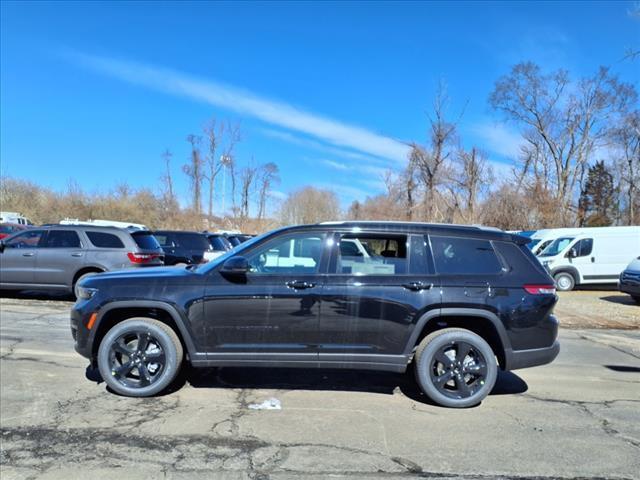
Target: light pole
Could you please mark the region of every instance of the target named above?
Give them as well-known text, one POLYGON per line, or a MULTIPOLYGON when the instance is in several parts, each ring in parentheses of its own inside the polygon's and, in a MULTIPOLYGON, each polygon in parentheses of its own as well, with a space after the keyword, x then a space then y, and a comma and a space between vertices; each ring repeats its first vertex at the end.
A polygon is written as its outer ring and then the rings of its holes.
POLYGON ((226 190, 226 174, 228 163, 230 159, 231 158, 227 155, 221 155, 220 160, 221 163, 223 167, 223 177, 222 210, 222 216, 224 216, 226 209, 225 210, 226 190))

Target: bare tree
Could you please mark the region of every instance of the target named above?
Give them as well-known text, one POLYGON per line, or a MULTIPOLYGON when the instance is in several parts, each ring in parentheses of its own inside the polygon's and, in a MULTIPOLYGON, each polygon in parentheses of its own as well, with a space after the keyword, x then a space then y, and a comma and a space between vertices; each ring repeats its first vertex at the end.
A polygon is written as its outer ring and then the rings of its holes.
POLYGON ((258 169, 255 167, 250 165, 243 168, 240 173, 241 191, 241 201, 240 214, 241 218, 245 219, 249 217, 249 207, 251 194, 253 190, 255 180, 258 169))
POLYGON ((338 197, 335 193, 329 190, 322 190, 311 186, 307 186, 290 194, 287 199, 283 202, 280 213, 283 224, 304 224, 317 223, 323 221, 334 220, 340 218, 340 210, 338 197))
POLYGON ((606 145, 609 126, 616 116, 625 111, 635 100, 635 90, 631 85, 620 82, 603 67, 593 76, 571 83, 567 71, 561 70, 545 75, 536 64, 529 62, 515 65, 509 74, 498 79, 490 98, 491 107, 504 114, 506 118, 521 127, 526 144, 523 151, 523 174, 531 174, 539 184, 541 178, 553 189, 558 205, 560 220, 564 223, 569 223, 573 200, 593 153, 606 145))
POLYGON ((258 190, 259 188, 258 197, 258 219, 264 219, 266 212, 266 200, 272 185, 280 181, 278 167, 274 162, 270 162, 262 165, 257 172, 258 190))
POLYGON ((491 177, 491 173, 486 161, 486 156, 475 147, 468 151, 459 149, 456 161, 456 168, 450 182, 452 195, 454 197, 456 206, 462 214, 462 219, 467 223, 472 223, 478 221, 478 215, 477 208, 481 195, 487 188, 491 177))
POLYGON ((212 217, 214 208, 215 186, 216 179, 223 168, 227 166, 236 145, 241 139, 239 125, 228 122, 223 122, 217 123, 216 119, 212 118, 204 129, 208 144, 208 151, 205 159, 207 168, 204 174, 208 184, 208 215, 212 217))
POLYGON ((175 197, 173 183, 173 179, 171 171, 171 160, 173 155, 169 149, 166 149, 161 155, 164 162, 165 172, 161 179, 163 186, 163 190, 164 202, 166 206, 171 205, 175 203, 175 197))
POLYGON ((196 214, 201 214, 202 210, 201 203, 201 194, 204 175, 203 168, 203 163, 199 147, 201 141, 201 137, 191 134, 187 136, 187 140, 191 145, 190 163, 183 165, 183 171, 189 178, 191 184, 192 198, 192 205, 196 214))
POLYGON ((615 158, 615 163, 620 173, 620 193, 625 194, 626 222, 629 226, 640 222, 640 191, 640 110, 635 110, 623 118, 621 122, 610 130, 612 146, 615 158))

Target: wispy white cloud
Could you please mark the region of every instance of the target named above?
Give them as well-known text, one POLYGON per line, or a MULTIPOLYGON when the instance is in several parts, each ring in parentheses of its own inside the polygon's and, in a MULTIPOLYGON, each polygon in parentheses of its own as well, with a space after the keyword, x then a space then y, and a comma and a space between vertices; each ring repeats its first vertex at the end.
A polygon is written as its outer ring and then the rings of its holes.
POLYGON ((304 133, 335 146, 350 148, 360 152, 403 163, 407 158, 408 147, 402 143, 387 136, 376 133, 362 127, 345 123, 325 116, 309 112, 284 102, 262 97, 243 89, 213 81, 199 78, 170 69, 132 61, 75 52, 65 52, 64 56, 79 65, 133 84, 176 95, 184 96, 241 114, 256 118, 266 123, 290 130, 304 133))
POLYGON ((342 171, 346 171, 351 169, 352 168, 344 163, 332 160, 326 159, 322 159, 324 160, 320 160, 320 162, 329 167, 333 169, 342 171))
POLYGON ((509 159, 516 159, 519 155, 524 141, 520 133, 508 128, 505 124, 496 122, 487 121, 479 123, 469 129, 471 133, 477 137, 480 141, 479 146, 483 149, 509 159))

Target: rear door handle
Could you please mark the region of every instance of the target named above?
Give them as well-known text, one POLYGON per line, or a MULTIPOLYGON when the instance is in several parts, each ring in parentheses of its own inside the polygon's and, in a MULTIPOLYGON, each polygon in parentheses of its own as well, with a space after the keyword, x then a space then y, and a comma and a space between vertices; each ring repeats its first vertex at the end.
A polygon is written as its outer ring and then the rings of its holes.
POLYGON ((73 253, 72 252, 71 256, 76 257, 82 257, 83 255, 83 253, 77 252, 73 253))
POLYGON ((26 252, 22 254, 22 256, 27 257, 33 257, 35 254, 32 252, 26 252))
POLYGON ((428 283, 418 282, 410 282, 402 285, 404 288, 412 291, 416 291, 429 290, 433 287, 433 283, 426 284, 428 283))
POLYGON ((315 287, 315 284, 310 282, 293 280, 295 281, 290 281, 286 282, 286 286, 290 288, 298 290, 299 289, 306 289, 315 287))

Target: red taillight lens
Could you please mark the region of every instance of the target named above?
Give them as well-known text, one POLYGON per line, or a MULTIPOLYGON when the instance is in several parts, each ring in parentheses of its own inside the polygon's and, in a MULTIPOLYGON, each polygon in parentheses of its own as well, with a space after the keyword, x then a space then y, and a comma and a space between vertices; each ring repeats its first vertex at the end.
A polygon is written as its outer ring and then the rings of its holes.
POLYGON ((556 289, 554 285, 524 285, 524 289, 530 294, 536 295, 547 294, 556 294, 556 289))
POLYGON ((132 252, 126 254, 131 262, 132 263, 137 264, 141 264, 148 263, 152 261, 161 257, 161 255, 157 254, 147 254, 132 252))

